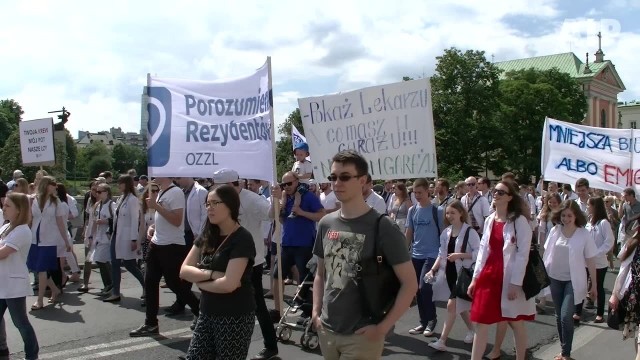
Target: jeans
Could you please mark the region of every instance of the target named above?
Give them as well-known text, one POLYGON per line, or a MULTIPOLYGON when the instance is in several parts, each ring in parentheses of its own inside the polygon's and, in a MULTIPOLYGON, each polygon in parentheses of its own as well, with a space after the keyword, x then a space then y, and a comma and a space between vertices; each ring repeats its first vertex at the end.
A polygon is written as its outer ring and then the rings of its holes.
POLYGON ((185 246, 176 244, 166 245, 158 245, 150 242, 147 256, 147 266, 144 284, 147 304, 146 309, 146 317, 145 324, 151 326, 158 326, 158 321, 157 317, 159 308, 159 285, 161 277, 163 276, 169 289, 177 295, 178 300, 188 305, 195 316, 199 316, 199 300, 185 283, 180 279, 179 274, 180 268, 185 255, 185 246))
POLYGON ((557 328, 561 344, 562 356, 569 357, 571 353, 574 330, 573 314, 575 309, 573 288, 571 281, 561 281, 550 278, 550 289, 555 308, 557 328))
MULTIPOLYGON (((302 285, 299 292, 299 297, 302 299, 306 299, 308 295, 311 285, 305 283, 305 279, 308 283, 313 281, 313 276, 306 280, 306 277, 309 272, 306 266, 313 256, 313 247, 286 246, 281 248, 282 270, 285 274, 295 265, 299 274, 299 281, 302 285)), ((277 267, 274 267, 273 276, 275 279, 279 278, 277 267)))
POLYGON ((433 295, 432 285, 428 284, 423 281, 425 274, 430 271, 434 264, 436 259, 434 258, 420 259, 412 258, 412 262, 418 279, 417 305, 419 310, 420 322, 421 326, 426 326, 429 321, 437 319, 436 308, 435 304, 432 299, 433 295))
POLYGON ((274 326, 264 299, 262 279, 263 275, 262 264, 253 267, 252 278, 251 278, 253 286, 256 305, 256 316, 260 326, 263 337, 265 348, 278 352, 278 348, 276 334, 274 326))
MULTIPOLYGON (((24 344, 25 358, 28 359, 38 359, 39 347, 38 342, 33 328, 28 319, 26 308, 26 297, 19 297, 21 298, 0 299, 0 318, 4 317, 5 310, 8 308, 11 317, 14 324, 20 333, 24 344)), ((0 330, 0 336, 4 337, 0 339, 0 343, 6 343, 6 332, 0 330)), ((4 321, 2 327, 4 330, 4 321)))
MULTIPOLYGON (((596 269, 596 278, 597 300, 597 307, 596 316, 604 316, 605 302, 604 280, 607 273, 608 268, 606 267, 600 269, 596 269)), ((576 307, 575 313, 578 315, 582 315, 583 303, 579 303, 576 307)), ((590 282, 593 287, 593 280, 590 282)))
POLYGON ((134 259, 127 260, 117 259, 116 256, 116 242, 115 235, 110 244, 111 260, 111 269, 112 291, 112 296, 120 296, 121 272, 121 266, 124 265, 127 271, 129 271, 140 283, 144 289, 144 278, 142 273, 140 269, 137 265, 137 261, 134 259))

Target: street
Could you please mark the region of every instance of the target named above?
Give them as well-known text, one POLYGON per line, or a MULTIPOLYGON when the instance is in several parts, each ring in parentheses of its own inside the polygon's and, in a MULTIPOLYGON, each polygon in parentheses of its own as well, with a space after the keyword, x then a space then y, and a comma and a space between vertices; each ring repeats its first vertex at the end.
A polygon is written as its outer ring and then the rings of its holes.
MULTIPOLYGON (((185 352, 189 345, 191 316, 188 310, 184 315, 173 317, 163 316, 163 308, 170 305, 176 297, 167 289, 161 289, 159 317, 161 336, 154 338, 130 338, 127 333, 144 322, 144 308, 140 306, 141 290, 136 280, 127 272, 123 272, 123 300, 116 304, 103 303, 95 294, 99 289, 92 289, 90 293, 81 294, 76 291, 80 284, 68 284, 60 304, 30 313, 29 317, 36 331, 40 345, 40 359, 64 360, 105 359, 176 359, 185 352)), ((396 360, 426 358, 441 360, 466 359, 470 357, 471 345, 462 342, 467 330, 462 321, 458 319, 448 341, 449 353, 439 353, 426 345, 435 339, 419 335, 409 335, 408 330, 416 325, 417 310, 414 306, 396 325, 395 334, 389 337, 383 358, 396 360)), ((576 329, 572 356, 576 359, 633 359, 633 340, 621 341, 621 333, 608 329, 605 324, 593 324, 594 310, 585 310, 586 321, 576 329)), ((553 313, 549 306, 546 315, 538 315, 535 321, 528 324, 529 345, 531 352, 528 359, 551 360, 559 351, 553 313)), ((321 359, 320 353, 303 351, 299 343, 301 332, 293 331, 292 342, 279 344, 280 359, 321 359)), ((7 325, 8 340, 13 359, 22 356, 22 341, 7 312, 5 318, 7 325)), ((259 325, 255 325, 249 356, 255 355, 263 346, 259 325)), ((514 359, 512 335, 508 332, 503 349, 503 359, 514 359)), ((445 316, 444 304, 440 304, 438 310, 439 322, 436 330, 441 331, 445 316)), ((100 274, 94 269, 91 285, 100 289, 100 274)), ((604 288, 611 289, 616 274, 608 272, 604 288)), ((286 293, 290 295, 295 291, 295 286, 287 286, 286 293)), ((35 297, 29 297, 27 301, 28 307, 35 301, 35 297)), ((273 300, 267 300, 268 307, 273 308, 273 300)))

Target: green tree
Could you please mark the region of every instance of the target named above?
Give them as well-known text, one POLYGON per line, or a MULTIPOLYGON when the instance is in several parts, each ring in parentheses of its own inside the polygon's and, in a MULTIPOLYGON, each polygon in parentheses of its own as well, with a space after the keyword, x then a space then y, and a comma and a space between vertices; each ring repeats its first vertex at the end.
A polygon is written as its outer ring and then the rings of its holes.
POLYGON ((88 162, 87 168, 88 166, 89 177, 93 178, 97 177, 100 173, 107 170, 111 170, 112 168, 111 158, 105 155, 101 155, 93 158, 88 162))
POLYGON ((500 70, 487 60, 483 51, 470 50, 463 52, 455 48, 450 48, 437 58, 435 74, 431 79, 434 123, 435 130, 439 175, 453 179, 465 176, 480 174, 493 167, 493 163, 501 160, 488 155, 494 150, 493 135, 497 126, 494 115, 498 107, 500 70))
POLYGON ((6 141, 14 130, 18 129, 23 113, 22 107, 13 99, 8 99, 4 100, 0 100, 0 147, 3 147, 6 141))
POLYGON ((77 161, 77 167, 76 167, 78 174, 80 174, 84 177, 92 177, 89 165, 92 160, 103 155, 109 159, 109 168, 102 169, 102 171, 111 170, 111 153, 104 143, 98 142, 94 142, 83 148, 78 148, 77 161))
POLYGON ((68 129, 65 129, 65 137, 66 159, 66 169, 68 173, 73 173, 76 166, 78 150, 77 149, 76 143, 68 129))
POLYGON ((586 97, 578 82, 569 75, 556 69, 544 71, 532 69, 508 72, 500 83, 501 94, 500 99, 500 109, 497 118, 502 130, 500 136, 496 142, 498 152, 497 156, 504 159, 504 169, 514 172, 520 181, 529 182, 531 176, 540 176, 541 140, 544 121, 546 116, 574 123, 579 123, 585 118, 587 107, 586 97))
POLYGON ((136 168, 137 164, 140 162, 143 155, 143 151, 137 147, 130 145, 119 143, 114 146, 112 150, 112 161, 113 169, 120 173, 126 173, 129 169, 136 168))
POLYGON ((291 138, 292 123, 304 136, 304 132, 301 119, 300 111, 297 107, 285 120, 285 122, 278 127, 278 133, 281 137, 276 143, 276 155, 278 180, 280 179, 284 173, 291 170, 294 162, 292 151, 293 144, 291 138))

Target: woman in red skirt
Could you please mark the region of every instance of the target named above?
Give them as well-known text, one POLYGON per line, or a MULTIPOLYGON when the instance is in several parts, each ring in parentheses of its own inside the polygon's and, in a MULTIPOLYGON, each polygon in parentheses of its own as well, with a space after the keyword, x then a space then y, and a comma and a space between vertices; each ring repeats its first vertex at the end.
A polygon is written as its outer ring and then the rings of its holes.
POLYGON ((507 322, 514 332, 516 347, 516 360, 524 360, 527 346, 526 330, 522 320, 533 320, 535 312, 534 297, 527 301, 522 288, 522 284, 531 244, 532 232, 528 217, 528 209, 519 195, 516 185, 510 181, 502 181, 495 186, 493 199, 496 211, 486 219, 473 279, 469 287, 469 294, 473 299, 470 317, 477 324, 472 353, 472 360, 500 359, 500 348, 493 349, 491 354, 483 357, 487 342, 489 325, 507 322))

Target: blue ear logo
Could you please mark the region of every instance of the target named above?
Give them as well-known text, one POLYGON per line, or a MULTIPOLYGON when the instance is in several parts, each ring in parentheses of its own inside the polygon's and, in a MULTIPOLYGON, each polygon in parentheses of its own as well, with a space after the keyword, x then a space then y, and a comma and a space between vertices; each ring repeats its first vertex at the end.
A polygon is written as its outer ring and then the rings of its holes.
POLYGON ((293 134, 293 139, 294 145, 296 145, 304 142, 300 136, 296 134, 293 134))
POLYGON ((149 101, 147 107, 149 117, 148 126, 148 167, 160 167, 164 166, 169 162, 170 156, 171 128, 172 100, 170 91, 164 87, 148 87, 148 93, 149 101))

